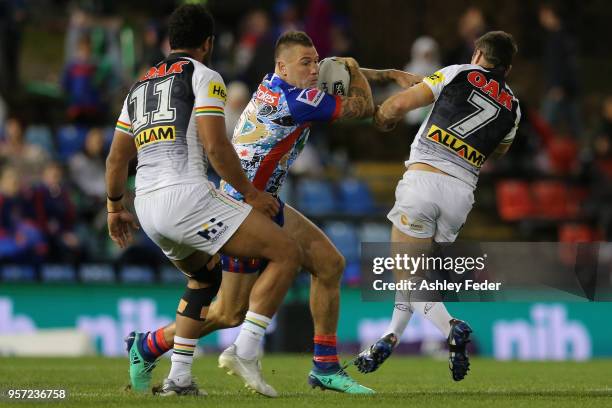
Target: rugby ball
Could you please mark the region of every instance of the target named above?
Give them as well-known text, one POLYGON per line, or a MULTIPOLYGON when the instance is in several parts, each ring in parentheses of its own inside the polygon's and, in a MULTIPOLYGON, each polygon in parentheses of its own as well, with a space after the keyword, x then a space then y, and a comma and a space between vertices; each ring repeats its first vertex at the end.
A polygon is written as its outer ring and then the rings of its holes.
POLYGON ((322 59, 319 64, 319 73, 317 87, 325 92, 329 94, 336 95, 347 96, 350 84, 350 74, 349 70, 344 63, 332 57, 322 59))

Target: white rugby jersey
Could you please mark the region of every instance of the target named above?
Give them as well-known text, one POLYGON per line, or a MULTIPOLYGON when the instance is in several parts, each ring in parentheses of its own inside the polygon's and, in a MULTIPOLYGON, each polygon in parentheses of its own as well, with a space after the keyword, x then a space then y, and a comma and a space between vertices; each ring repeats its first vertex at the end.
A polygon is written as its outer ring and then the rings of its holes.
POLYGON ((423 82, 431 88, 435 100, 432 110, 423 122, 412 144, 409 160, 404 163, 408 166, 413 163, 426 163, 464 181, 475 189, 480 169, 488 157, 500 143, 512 143, 516 133, 521 114, 518 100, 506 83, 503 73, 496 70, 489 70, 478 65, 466 64, 448 66, 425 78, 423 82))
POLYGON ((133 136, 137 151, 136 195, 147 193, 161 188, 179 184, 203 183, 207 181, 206 173, 208 165, 207 157, 197 133, 196 116, 206 115, 224 116, 226 93, 224 81, 219 74, 184 53, 174 53, 150 69, 131 88, 124 102, 122 110, 115 129, 133 136))

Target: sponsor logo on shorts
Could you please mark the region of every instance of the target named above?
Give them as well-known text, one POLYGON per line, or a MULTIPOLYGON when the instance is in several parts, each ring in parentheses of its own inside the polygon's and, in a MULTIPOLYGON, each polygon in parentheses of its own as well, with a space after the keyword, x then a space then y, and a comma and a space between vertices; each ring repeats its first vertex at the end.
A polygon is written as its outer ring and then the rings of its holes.
POLYGON ((215 98, 219 99, 225 102, 227 97, 226 89, 223 83, 211 81, 209 84, 208 91, 208 97, 215 98))
POLYGON ((425 227, 421 224, 416 222, 410 222, 409 218, 404 214, 400 214, 400 220, 401 224, 407 227, 411 230, 417 232, 423 232, 424 228, 425 227))
POLYGON ((206 240, 215 243, 227 230, 229 227, 222 222, 217 222, 215 218, 211 218, 209 221, 201 226, 202 230, 196 233, 200 236, 206 240))
POLYGON ((474 166, 480 168, 483 164, 485 160, 485 155, 456 136, 434 125, 431 125, 426 138, 432 141, 443 146, 474 166))
POLYGON ((323 98, 325 94, 323 91, 313 88, 309 89, 305 89, 297 96, 296 101, 302 102, 311 106, 317 107, 323 98))
POLYGON ((159 142, 173 142, 176 138, 175 130, 175 126, 159 126, 146 129, 137 134, 134 140, 136 146, 138 150, 148 145, 159 142))

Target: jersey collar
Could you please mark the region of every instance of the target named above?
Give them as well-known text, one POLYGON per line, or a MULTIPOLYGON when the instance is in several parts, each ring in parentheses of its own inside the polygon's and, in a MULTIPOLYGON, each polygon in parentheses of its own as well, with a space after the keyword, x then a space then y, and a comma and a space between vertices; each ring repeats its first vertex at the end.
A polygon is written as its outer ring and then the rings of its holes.
POLYGON ((193 59, 193 55, 192 57, 190 54, 183 52, 177 52, 173 53, 171 53, 166 57, 166 61, 167 60, 179 58, 189 58, 193 59))

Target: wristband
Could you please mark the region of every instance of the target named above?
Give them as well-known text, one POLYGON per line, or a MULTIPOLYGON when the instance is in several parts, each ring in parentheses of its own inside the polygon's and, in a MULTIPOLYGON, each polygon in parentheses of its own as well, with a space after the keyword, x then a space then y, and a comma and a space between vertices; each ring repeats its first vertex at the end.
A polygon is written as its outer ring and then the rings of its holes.
POLYGON ((121 200, 123 198, 124 194, 122 192, 122 194, 116 197, 112 197, 108 195, 107 194, 107 199, 112 202, 117 202, 121 200))

